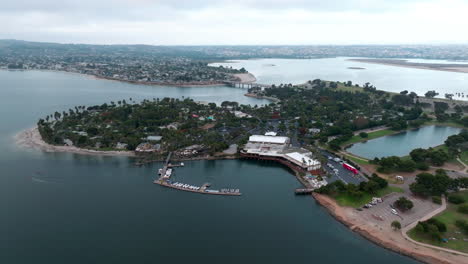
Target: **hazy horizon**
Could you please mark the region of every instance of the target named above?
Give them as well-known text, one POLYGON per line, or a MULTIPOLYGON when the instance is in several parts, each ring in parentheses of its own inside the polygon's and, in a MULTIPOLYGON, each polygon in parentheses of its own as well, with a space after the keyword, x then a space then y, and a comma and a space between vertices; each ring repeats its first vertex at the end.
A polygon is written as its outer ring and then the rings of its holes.
POLYGON ((41 1, 25 0, 4 2, 0 11, 0 39, 13 39, 37 42, 48 42, 70 44, 113 44, 180 45, 186 46, 201 45, 271 45, 275 46, 290 45, 451 45, 468 44, 468 35, 462 33, 468 26, 468 21, 463 17, 468 7, 468 0, 347 0, 343 1, 295 0, 237 0, 197 0, 189 1, 151 0, 84 0, 80 1, 66 0, 45 0, 41 1))

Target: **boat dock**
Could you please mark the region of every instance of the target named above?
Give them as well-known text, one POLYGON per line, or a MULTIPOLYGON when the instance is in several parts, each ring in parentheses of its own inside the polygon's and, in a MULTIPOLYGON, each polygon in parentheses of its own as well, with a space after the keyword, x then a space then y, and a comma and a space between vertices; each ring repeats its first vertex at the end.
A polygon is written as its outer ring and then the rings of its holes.
POLYGON ((208 189, 209 183, 205 183, 200 187, 190 185, 181 183, 172 183, 162 180, 159 179, 154 181, 154 184, 157 184, 162 186, 179 190, 197 193, 204 194, 219 195, 240 196, 241 194, 238 189, 229 189, 229 191, 225 191, 228 189, 216 190, 208 189), (232 192, 230 191, 233 190, 232 192))
POLYGON ((170 159, 172 155, 172 152, 170 152, 167 157, 163 167, 158 170, 159 178, 152 183, 166 187, 175 189, 185 191, 204 194, 221 195, 237 196, 241 195, 239 189, 226 189, 216 190, 208 189, 212 185, 209 183, 204 183, 201 187, 187 184, 178 182, 172 182, 171 178, 174 173, 174 167, 183 167, 184 165, 183 163, 177 164, 171 164, 170 159))
POLYGON ((298 195, 303 195, 310 194, 315 190, 313 189, 308 188, 306 189, 301 189, 299 188, 295 190, 295 194, 298 195))

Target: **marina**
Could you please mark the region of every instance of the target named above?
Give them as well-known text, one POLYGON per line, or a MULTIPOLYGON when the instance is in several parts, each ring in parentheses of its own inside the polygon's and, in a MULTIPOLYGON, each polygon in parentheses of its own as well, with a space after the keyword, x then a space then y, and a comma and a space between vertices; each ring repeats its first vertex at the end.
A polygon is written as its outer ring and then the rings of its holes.
POLYGON ((179 190, 184 191, 204 194, 221 195, 236 196, 240 196, 241 194, 239 189, 225 189, 218 190, 208 189, 212 185, 209 183, 205 183, 201 186, 197 186, 179 182, 172 182, 171 178, 174 174, 174 168, 179 167, 183 167, 185 163, 175 164, 170 163, 171 155, 172 157, 172 152, 170 152, 167 157, 163 167, 158 170, 159 178, 152 183, 162 186, 179 190))

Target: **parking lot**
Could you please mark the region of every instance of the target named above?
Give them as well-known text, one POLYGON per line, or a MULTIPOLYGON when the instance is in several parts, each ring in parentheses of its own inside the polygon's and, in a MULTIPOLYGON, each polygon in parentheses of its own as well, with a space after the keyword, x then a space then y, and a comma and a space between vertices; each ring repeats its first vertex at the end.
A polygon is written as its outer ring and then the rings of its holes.
POLYGON ((363 176, 361 174, 355 175, 350 171, 344 168, 343 169, 342 163, 338 162, 335 161, 334 158, 338 158, 337 156, 330 153, 326 151, 322 151, 322 154, 326 157, 332 157, 332 159, 328 159, 328 164, 330 164, 334 168, 330 168, 326 163, 323 167, 327 172, 330 175, 332 175, 332 177, 327 179, 329 183, 330 182, 333 182, 337 180, 341 180, 342 181, 346 184, 351 183, 358 185, 361 181, 366 181, 367 179, 363 176), (338 174, 334 172, 334 169, 338 170, 338 174))
POLYGON ((439 207, 440 205, 432 203, 432 201, 419 198, 412 195, 405 194, 401 193, 392 193, 383 198, 383 202, 373 206, 367 209, 364 209, 359 213, 367 220, 380 224, 389 226, 391 222, 395 220, 399 221, 402 225, 404 227, 415 221, 416 221, 439 207), (391 211, 392 207, 391 206, 396 200, 403 196, 412 201, 414 205, 412 209, 406 212, 403 212, 397 209, 398 215, 393 214, 391 211))

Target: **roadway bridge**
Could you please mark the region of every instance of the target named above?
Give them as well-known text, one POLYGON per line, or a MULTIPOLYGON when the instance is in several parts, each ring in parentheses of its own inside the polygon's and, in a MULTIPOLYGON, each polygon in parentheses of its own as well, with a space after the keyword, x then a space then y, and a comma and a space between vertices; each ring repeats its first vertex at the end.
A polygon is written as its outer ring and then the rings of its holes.
POLYGON ((270 88, 273 86, 269 84, 251 83, 246 83, 231 81, 226 81, 225 84, 232 87, 241 88, 245 88, 247 89, 256 87, 265 88, 270 88))

